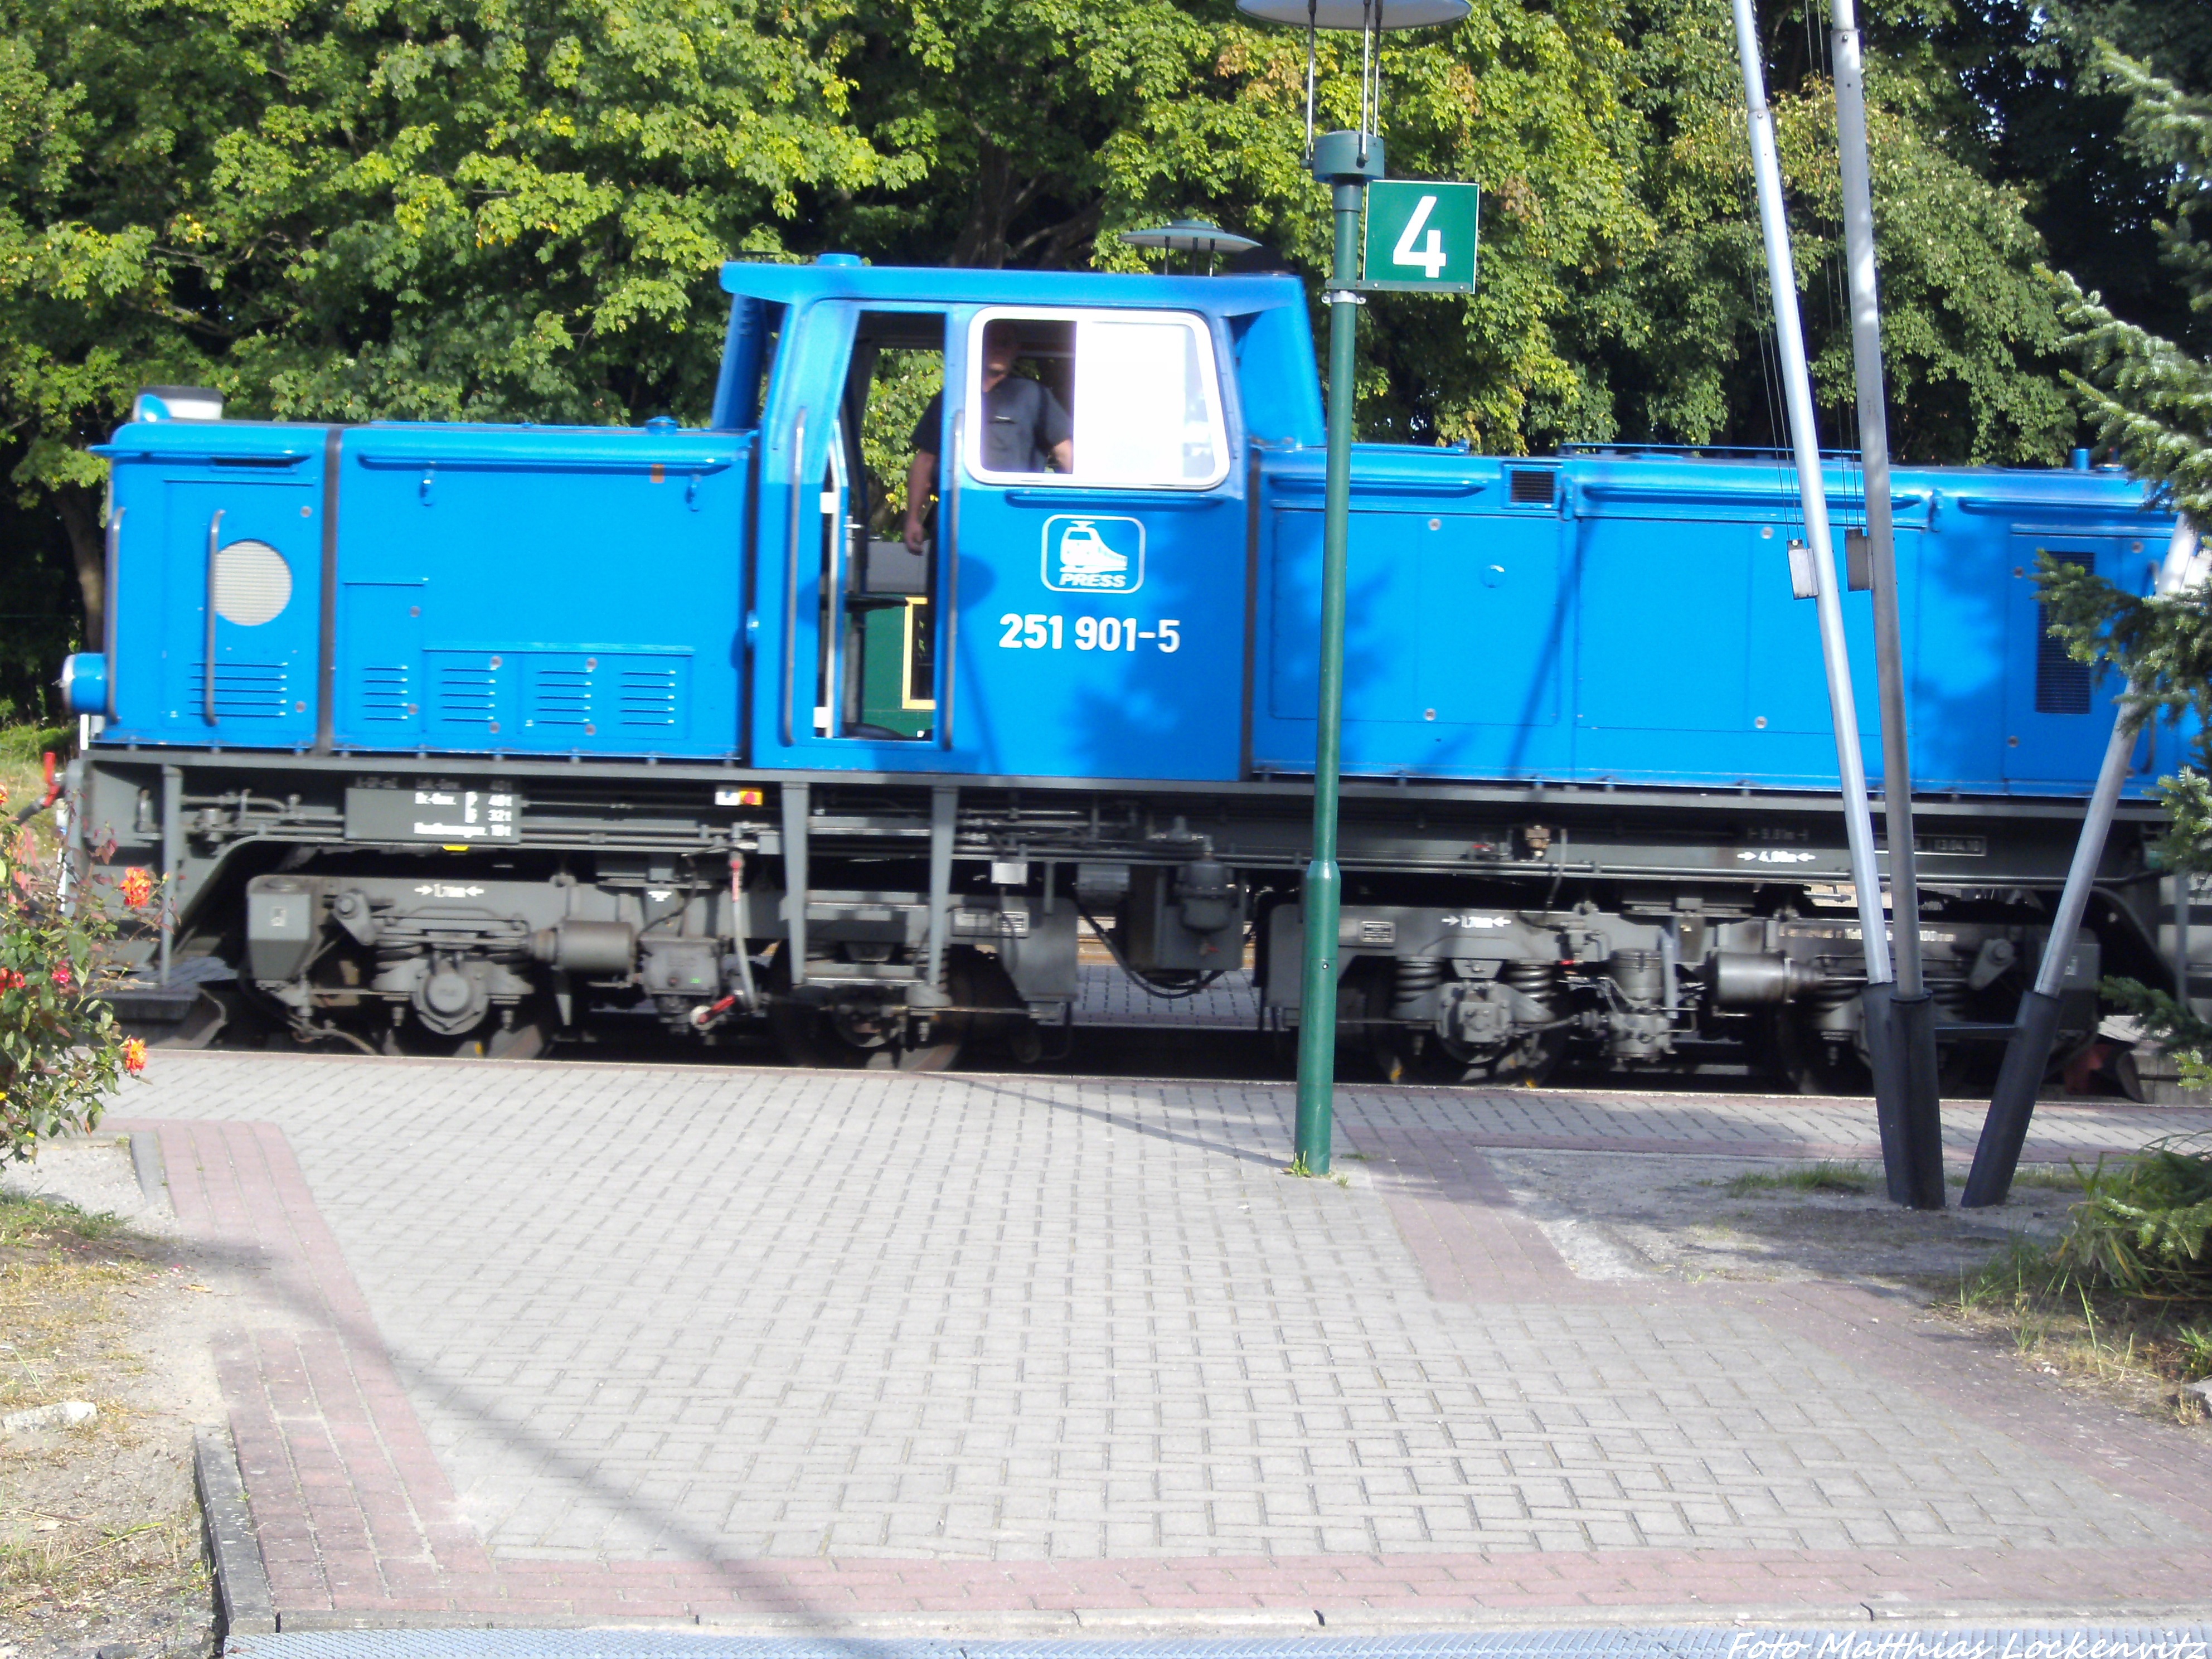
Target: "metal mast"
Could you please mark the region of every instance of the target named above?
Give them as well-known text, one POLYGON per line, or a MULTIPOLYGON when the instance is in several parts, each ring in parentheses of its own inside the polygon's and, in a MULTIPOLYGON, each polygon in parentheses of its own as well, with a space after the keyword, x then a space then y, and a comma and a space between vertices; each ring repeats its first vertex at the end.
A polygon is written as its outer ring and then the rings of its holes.
POLYGON ((1942 1208, 1945 1201, 1933 1004, 1923 984, 1905 684, 1898 594, 1863 61, 1853 0, 1832 0, 1832 50, 1837 100, 1847 277, 1865 503, 1869 585, 1871 589, 1884 771, 1884 821, 1888 845, 1895 978, 1893 988, 1869 982, 1864 1005, 1891 1199, 1918 1208, 1942 1208))
POLYGON ((1732 0, 1745 92, 1755 183, 1796 469, 1798 477, 1838 756, 1842 800, 1869 988, 1891 993, 1893 977, 1834 558, 1811 391, 1784 214, 1771 111, 1767 105, 1752 0, 1732 0))

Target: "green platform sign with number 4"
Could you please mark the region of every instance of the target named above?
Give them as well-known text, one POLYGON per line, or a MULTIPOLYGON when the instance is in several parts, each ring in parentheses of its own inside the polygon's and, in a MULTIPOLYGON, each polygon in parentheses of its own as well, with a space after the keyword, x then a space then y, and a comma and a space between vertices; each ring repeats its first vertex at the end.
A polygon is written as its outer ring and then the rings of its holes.
POLYGON ((1474 184, 1389 180, 1374 182, 1367 189, 1363 289, 1447 293, 1473 293, 1476 280, 1480 189, 1474 184))

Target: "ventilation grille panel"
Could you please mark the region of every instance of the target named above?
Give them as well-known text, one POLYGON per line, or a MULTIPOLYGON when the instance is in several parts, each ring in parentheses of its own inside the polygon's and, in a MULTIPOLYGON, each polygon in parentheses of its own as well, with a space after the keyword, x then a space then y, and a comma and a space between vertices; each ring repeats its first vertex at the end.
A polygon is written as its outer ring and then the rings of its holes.
POLYGON ((401 722, 409 719, 413 712, 409 703, 410 674, 405 665, 372 665, 362 668, 360 684, 360 703, 362 720, 375 722, 401 722))
MULTIPOLYGON (((216 712, 219 720, 279 719, 288 713, 288 674, 283 665, 220 662, 216 676, 216 712)), ((204 665, 196 665, 189 679, 189 706, 196 711, 204 707, 205 679, 204 665)))
POLYGON ((448 723, 493 726, 496 719, 496 672, 488 665, 449 663, 439 664, 436 692, 439 720, 448 723))
POLYGON ((1528 468, 1508 468, 1510 501, 1512 504, 1551 506, 1554 501, 1556 475, 1551 469, 1528 468))
MULTIPOLYGON (((2039 604, 2037 608, 2037 644, 2035 673, 2034 708, 2040 714, 2082 715, 2091 712, 2093 696, 2093 667, 2070 659, 2063 644, 2049 632, 2052 617, 2049 606, 2039 604)), ((2079 568, 2088 568, 2094 561, 2085 556, 2054 555, 2055 562, 2079 568)))
POLYGON ((621 673, 618 724, 628 728, 649 727, 667 730, 678 725, 679 676, 678 667, 673 665, 625 667, 621 673))
POLYGON ((585 727, 592 720, 592 675, 582 667, 539 663, 531 675, 528 721, 532 726, 585 727))

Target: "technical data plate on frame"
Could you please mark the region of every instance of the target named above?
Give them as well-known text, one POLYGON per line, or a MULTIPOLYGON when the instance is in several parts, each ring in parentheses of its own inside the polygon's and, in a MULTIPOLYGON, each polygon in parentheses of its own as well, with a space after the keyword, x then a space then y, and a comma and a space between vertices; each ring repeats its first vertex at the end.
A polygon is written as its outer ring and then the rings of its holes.
POLYGON ((406 787, 349 787, 346 792, 345 833, 349 840, 386 843, 422 842, 450 846, 512 844, 519 841, 519 798, 508 786, 472 788, 442 783, 406 787))
POLYGON ((1480 187, 1470 183, 1383 180, 1368 185, 1361 289, 1472 295, 1476 287, 1480 187))

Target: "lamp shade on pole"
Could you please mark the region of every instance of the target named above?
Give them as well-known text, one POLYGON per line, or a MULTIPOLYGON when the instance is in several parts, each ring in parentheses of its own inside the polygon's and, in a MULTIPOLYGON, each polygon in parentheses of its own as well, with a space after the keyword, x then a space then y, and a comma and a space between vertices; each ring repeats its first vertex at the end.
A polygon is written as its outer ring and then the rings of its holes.
POLYGON ((1120 239, 1123 243, 1138 247, 1193 253, 1215 254, 1241 252, 1261 246, 1255 240, 1234 234, 1203 220, 1185 218, 1171 221, 1166 225, 1122 233, 1120 239))
POLYGON ((1258 21, 1301 27, 1354 32, 1391 31, 1449 25, 1462 21, 1472 9, 1468 0, 1237 0, 1238 12, 1258 21))

